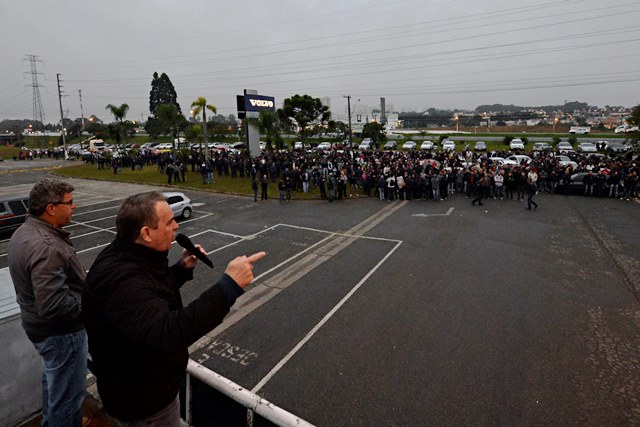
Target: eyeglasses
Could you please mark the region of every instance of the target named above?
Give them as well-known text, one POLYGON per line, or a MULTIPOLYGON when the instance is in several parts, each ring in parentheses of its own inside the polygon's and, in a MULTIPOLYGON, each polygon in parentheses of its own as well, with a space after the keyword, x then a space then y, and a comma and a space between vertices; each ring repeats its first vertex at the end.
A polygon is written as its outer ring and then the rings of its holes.
POLYGON ((55 205, 68 205, 70 206, 74 204, 74 200, 72 199, 66 202, 62 201, 63 202, 57 202, 51 204, 55 205))

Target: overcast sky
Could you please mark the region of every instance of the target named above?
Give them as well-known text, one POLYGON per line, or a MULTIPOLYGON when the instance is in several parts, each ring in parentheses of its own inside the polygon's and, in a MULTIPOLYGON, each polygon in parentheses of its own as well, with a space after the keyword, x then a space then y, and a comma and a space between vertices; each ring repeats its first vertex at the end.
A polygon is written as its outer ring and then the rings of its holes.
POLYGON ((296 93, 329 99, 334 117, 346 116, 346 95, 352 96, 352 110, 378 106, 381 96, 394 111, 421 111, 431 107, 474 109, 477 105, 498 103, 534 106, 579 101, 599 106, 610 105, 634 106, 640 103, 640 2, 636 0, 603 1, 599 0, 388 0, 250 0, 246 1, 34 0, 4 0, 0 3, 2 54, 0 73, 0 119, 33 118, 32 75, 27 55, 37 55, 38 82, 47 123, 60 121, 55 74, 61 74, 65 117, 81 117, 78 89, 82 91, 84 114, 112 121, 105 105, 127 103, 130 107, 127 119, 138 120, 149 115, 149 93, 153 72, 166 73, 174 84, 182 111, 188 115, 192 101, 203 95, 222 115, 236 114, 235 96, 245 89, 256 89, 260 94, 274 96, 277 104, 296 93))

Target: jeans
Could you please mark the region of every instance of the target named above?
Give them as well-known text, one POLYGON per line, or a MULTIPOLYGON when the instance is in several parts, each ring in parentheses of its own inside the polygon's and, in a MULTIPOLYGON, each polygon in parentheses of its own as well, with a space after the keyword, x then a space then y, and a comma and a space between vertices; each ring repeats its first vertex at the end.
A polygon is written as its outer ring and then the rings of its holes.
POLYGON ((156 413, 146 418, 130 422, 126 422, 120 421, 120 425, 123 427, 180 427, 180 404, 178 394, 175 399, 167 406, 156 413))
POLYGON ((41 425, 51 427, 82 426, 82 408, 86 393, 87 360, 88 346, 86 331, 84 330, 65 335, 49 337, 42 341, 33 344, 43 359, 42 396, 42 418, 41 425))

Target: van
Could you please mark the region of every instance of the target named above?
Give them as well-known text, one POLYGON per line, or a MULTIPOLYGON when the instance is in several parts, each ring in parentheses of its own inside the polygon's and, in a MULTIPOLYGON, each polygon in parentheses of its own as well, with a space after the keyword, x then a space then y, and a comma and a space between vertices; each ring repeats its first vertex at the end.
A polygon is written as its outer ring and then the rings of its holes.
POLYGON ((2 233, 16 229, 24 222, 28 213, 28 203, 29 197, 24 195, 9 195, 5 196, 0 196, 0 233, 2 233))

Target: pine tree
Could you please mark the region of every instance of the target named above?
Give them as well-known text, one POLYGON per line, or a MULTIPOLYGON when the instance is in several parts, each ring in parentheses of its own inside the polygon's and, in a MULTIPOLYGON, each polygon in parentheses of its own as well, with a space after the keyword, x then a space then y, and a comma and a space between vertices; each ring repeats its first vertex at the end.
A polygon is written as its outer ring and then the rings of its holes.
POLYGON ((175 105, 179 113, 182 114, 181 108, 177 100, 177 94, 174 87, 169 78, 164 72, 159 77, 157 72, 154 72, 151 86, 149 106, 151 114, 155 117, 158 106, 162 104, 171 104, 175 105))

